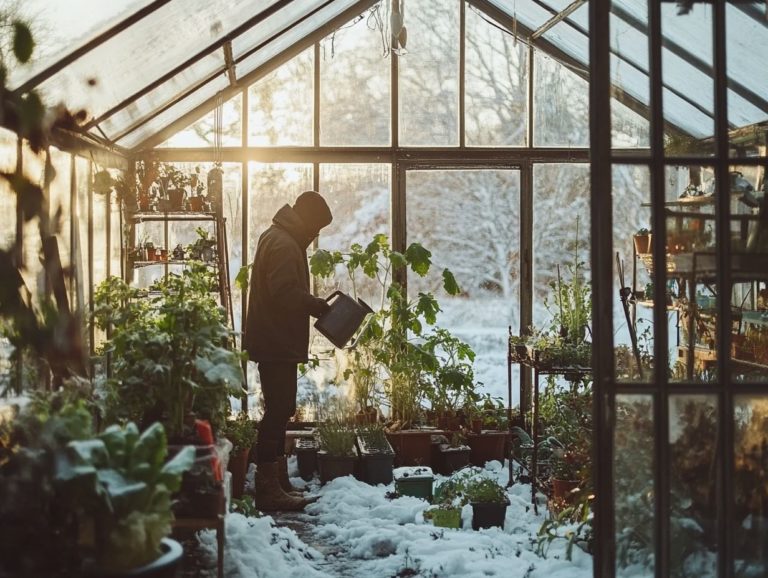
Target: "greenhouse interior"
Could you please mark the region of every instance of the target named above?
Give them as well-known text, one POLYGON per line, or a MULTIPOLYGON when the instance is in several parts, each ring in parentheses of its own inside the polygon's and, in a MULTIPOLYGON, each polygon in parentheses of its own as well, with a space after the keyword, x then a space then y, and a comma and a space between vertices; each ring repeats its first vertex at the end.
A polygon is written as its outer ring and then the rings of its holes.
POLYGON ((766 578, 768 571, 768 6, 763 0, 68 0, 2 0, 0 23, 0 577, 271 577, 766 578))

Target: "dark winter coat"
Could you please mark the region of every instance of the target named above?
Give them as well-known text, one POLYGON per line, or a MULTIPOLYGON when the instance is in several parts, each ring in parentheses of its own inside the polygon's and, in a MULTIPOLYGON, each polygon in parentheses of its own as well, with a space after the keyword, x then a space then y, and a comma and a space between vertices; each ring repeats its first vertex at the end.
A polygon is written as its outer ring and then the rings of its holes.
POLYGON ((291 206, 286 205, 273 217, 273 224, 260 236, 251 272, 243 349, 248 352, 250 360, 276 362, 306 362, 308 358, 310 315, 318 317, 328 308, 327 302, 310 294, 309 272, 306 250, 317 232, 309 232, 301 219, 291 206))

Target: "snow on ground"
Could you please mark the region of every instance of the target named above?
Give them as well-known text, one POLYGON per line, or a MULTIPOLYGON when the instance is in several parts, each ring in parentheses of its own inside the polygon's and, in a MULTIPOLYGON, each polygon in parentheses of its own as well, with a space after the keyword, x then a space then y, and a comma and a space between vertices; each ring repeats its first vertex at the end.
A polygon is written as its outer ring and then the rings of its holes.
MULTIPOLYGON (((293 530, 275 525, 273 517, 249 518, 231 513, 227 518, 226 576, 234 578, 330 577, 339 576, 333 569, 344 567, 344 575, 384 578, 399 576, 419 576, 434 578, 466 578, 494 576, 529 578, 588 578, 592 576, 592 557, 578 548, 574 548, 572 561, 565 561, 565 541, 554 541, 545 560, 535 554, 536 534, 545 517, 544 507, 535 516, 530 503, 530 486, 517 484, 507 490, 511 504, 507 510, 504 529, 471 530, 471 507, 466 505, 462 515, 464 528, 459 530, 437 528, 424 521, 422 513, 428 506, 426 501, 411 497, 388 499, 386 493, 393 490, 393 486, 370 486, 351 477, 334 480, 321 488, 315 480, 309 484, 311 494, 320 498, 301 515, 306 524, 305 542, 323 547, 313 548, 301 540, 293 530), (326 560, 319 550, 333 551, 334 560, 326 560)), ((485 469, 487 474, 506 484, 508 472, 499 462, 490 462, 485 469)), ((200 539, 203 547, 214 560, 216 549, 214 532, 203 532, 200 539)), ((301 478, 292 478, 294 485, 303 485, 301 478)), ((445 479, 438 475, 438 483, 445 479)))

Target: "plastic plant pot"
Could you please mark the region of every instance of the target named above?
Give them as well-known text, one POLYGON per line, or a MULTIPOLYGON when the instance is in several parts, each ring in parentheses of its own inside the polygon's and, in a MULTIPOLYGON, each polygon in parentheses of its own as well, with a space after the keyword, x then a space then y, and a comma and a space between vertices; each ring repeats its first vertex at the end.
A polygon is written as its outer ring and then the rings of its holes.
POLYGON ((438 473, 448 476, 470 464, 470 448, 467 446, 451 447, 445 444, 439 444, 436 456, 436 469, 438 473))
POLYGON ((361 470, 360 472, 362 480, 369 484, 373 485, 382 484, 387 485, 391 483, 393 479, 393 474, 394 452, 388 442, 386 447, 378 448, 370 447, 362 436, 358 436, 358 446, 360 451, 361 465, 361 470))
POLYGON ((471 503, 473 511, 472 526, 473 530, 477 530, 485 528, 498 527, 503 529, 508 503, 471 503))
POLYGON ((434 475, 430 467, 421 467, 403 467, 395 469, 393 473, 395 482, 395 487, 398 494, 402 496, 410 496, 420 498, 431 501, 433 494, 434 475))
POLYGON ((300 476, 303 480, 308 481, 312 479, 318 470, 318 459, 317 454, 319 447, 317 442, 312 439, 302 438, 298 438, 295 443, 294 452, 296 454, 298 467, 300 476))
POLYGON ((337 456, 331 455, 320 449, 317 454, 319 473, 321 482, 324 484, 336 478, 341 477, 349 476, 353 475, 355 466, 357 460, 357 456, 337 456))

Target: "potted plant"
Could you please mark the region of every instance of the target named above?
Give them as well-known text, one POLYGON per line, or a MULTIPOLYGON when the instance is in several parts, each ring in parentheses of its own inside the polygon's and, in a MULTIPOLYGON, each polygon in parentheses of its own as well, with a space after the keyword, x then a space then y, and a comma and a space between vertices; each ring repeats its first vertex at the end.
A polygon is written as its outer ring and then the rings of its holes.
POLYGON ((355 431, 339 419, 330 419, 323 422, 318 426, 317 435, 320 449, 318 453, 318 466, 321 482, 326 483, 336 478, 353 474, 357 457, 355 451, 355 431))
POLYGON ((424 510, 423 515, 425 520, 429 520, 434 526, 439 527, 457 529, 461 528, 461 508, 449 504, 441 503, 424 510))
POLYGON ((229 395, 240 394, 242 381, 241 355, 224 347, 233 335, 224 322, 224 314, 209 291, 208 272, 203 264, 193 264, 177 276, 170 276, 158 287, 159 295, 142 298, 139 290, 129 286, 120 279, 111 276, 95 290, 93 323, 102 330, 111 329, 110 338, 103 343, 100 354, 111 354, 111 376, 100 379, 98 386, 104 388, 105 404, 108 418, 115 421, 124 419, 146 424, 159 420, 165 425, 170 438, 184 437, 188 417, 193 411, 197 418, 208 420, 215 430, 222 425, 229 412, 229 395))
POLYGON ((0 425, 0 535, 0 574, 18 576, 96 576, 109 578, 125 576, 173 576, 182 554, 181 545, 167 538, 172 527, 171 493, 178 488, 183 473, 191 466, 194 450, 188 447, 166 462, 166 442, 163 427, 156 423, 141 434, 135 425, 112 426, 99 435, 94 433, 91 415, 82 399, 67 399, 65 394, 57 394, 42 402, 38 398, 9 422, 0 425))
POLYGON ((257 422, 249 418, 247 413, 242 412, 234 418, 226 421, 220 433, 232 443, 232 448, 228 465, 228 469, 232 475, 232 497, 238 499, 242 497, 244 489, 250 451, 252 447, 256 442, 258 435, 257 422))
POLYGON ((413 467, 407 466, 397 468, 393 471, 396 493, 402 496, 410 496, 424 499, 428 501, 432 501, 434 478, 433 472, 430 467, 420 466, 413 467))
POLYGON ((480 431, 467 431, 466 436, 466 442, 470 449, 470 461, 474 466, 483 467, 487 462, 495 460, 503 462, 505 458, 505 449, 508 433, 505 421, 506 411, 500 398, 492 398, 489 393, 477 401, 471 415, 480 417, 482 425, 480 431))
MULTIPOLYGON (((421 415, 428 372, 438 369, 438 361, 434 351, 427 342, 426 328, 434 325, 440 307, 431 293, 420 293, 416 299, 409 299, 400 285, 392 281, 394 270, 407 267, 420 276, 426 275, 432 265, 430 252, 417 243, 413 243, 403 252, 392 251, 386 235, 377 235, 367 246, 353 245, 348 253, 317 250, 311 258, 311 273, 322 278, 332 277, 338 265, 345 266, 356 293, 355 276, 364 276, 375 281, 378 286, 380 300, 378 309, 356 337, 356 349, 365 353, 355 357, 356 364, 347 375, 353 375, 356 368, 365 368, 366 373, 355 376, 356 392, 363 391, 358 401, 361 411, 366 410, 379 382, 383 383, 382 393, 389 405, 391 422, 388 431, 388 437, 396 453, 398 463, 402 465, 429 464, 431 459, 431 441, 429 432, 413 429, 421 415)), ((449 270, 443 270, 443 287, 449 295, 456 295, 461 291, 449 270)))
POLYGON ((433 445, 436 451, 435 459, 433 459, 436 471, 440 474, 449 476, 455 472, 469 465, 470 461, 471 448, 467 445, 465 436, 459 431, 450 432, 450 439, 440 436, 443 439, 438 443, 433 445))
POLYGON ((473 513, 472 528, 477 531, 482 528, 499 527, 503 528, 506 511, 509 501, 504 488, 497 482, 489 477, 475 476, 467 482, 464 488, 465 498, 472 507, 473 513))
POLYGON ((361 461, 361 470, 363 481, 373 485, 391 483, 393 478, 392 472, 395 453, 388 441, 383 428, 382 424, 370 424, 357 429, 357 440, 361 461))
POLYGON ((318 470, 318 455, 319 445, 316 439, 304 437, 300 437, 295 440, 294 452, 297 458, 297 464, 299 472, 301 478, 307 481, 311 480, 318 470))
POLYGON ((198 236, 194 242, 187 246, 186 251, 190 259, 208 263, 215 261, 216 255, 216 240, 209 237, 209 233, 200 226, 194 230, 198 236))
POLYGON ((639 255, 643 254, 647 254, 651 252, 652 235, 650 230, 646 228, 641 228, 633 235, 633 240, 635 248, 635 252, 639 255))

